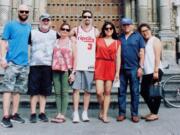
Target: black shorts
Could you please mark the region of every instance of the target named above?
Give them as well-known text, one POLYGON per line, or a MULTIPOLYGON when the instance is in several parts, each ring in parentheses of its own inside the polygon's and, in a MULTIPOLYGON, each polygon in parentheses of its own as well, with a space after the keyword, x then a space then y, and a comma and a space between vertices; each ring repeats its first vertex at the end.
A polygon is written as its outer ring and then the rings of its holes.
POLYGON ((33 96, 33 95, 37 95, 50 96, 52 91, 52 70, 51 66, 31 66, 30 69, 30 71, 28 79, 28 90, 27 94, 33 96))

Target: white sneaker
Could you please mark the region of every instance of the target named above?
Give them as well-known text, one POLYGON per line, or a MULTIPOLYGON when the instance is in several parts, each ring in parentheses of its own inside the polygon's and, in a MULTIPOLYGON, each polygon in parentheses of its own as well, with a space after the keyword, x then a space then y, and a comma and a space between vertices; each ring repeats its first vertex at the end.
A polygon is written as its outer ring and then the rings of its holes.
POLYGON ((73 123, 79 123, 80 122, 79 113, 77 112, 73 112, 73 123))
POLYGON ((83 123, 84 122, 89 122, 91 120, 89 120, 87 111, 83 111, 82 116, 83 123))

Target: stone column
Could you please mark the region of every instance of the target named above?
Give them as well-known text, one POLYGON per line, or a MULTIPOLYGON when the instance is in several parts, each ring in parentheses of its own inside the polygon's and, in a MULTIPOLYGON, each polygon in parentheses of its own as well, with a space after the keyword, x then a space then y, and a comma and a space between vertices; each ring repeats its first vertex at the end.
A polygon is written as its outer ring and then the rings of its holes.
POLYGON ((177 33, 180 39, 180 0, 174 0, 174 6, 178 7, 177 8, 177 14, 176 21, 176 25, 178 28, 177 33))
POLYGON ((147 12, 148 6, 148 0, 138 0, 138 5, 137 10, 138 8, 137 12, 138 10, 138 23, 147 22, 148 22, 148 10, 147 12))
POLYGON ((172 16, 171 18, 172 10, 172 5, 171 0, 160 0, 160 30, 159 35, 163 44, 163 60, 166 61, 167 64, 172 65, 171 67, 175 65, 176 65, 175 47, 175 36, 176 36, 174 32, 171 29, 171 24, 172 16))
POLYGON ((131 13, 132 19, 135 23, 137 21, 136 14, 136 8, 135 4, 136 6, 135 0, 131 0, 131 13))
POLYGON ((130 0, 126 0, 123 2, 125 2, 124 6, 125 10, 125 17, 131 18, 131 4, 130 0))
POLYGON ((0 0, 0 35, 1 35, 3 28, 4 25, 11 17, 10 18, 11 14, 11 0, 0 0))
POLYGON ((34 0, 34 5, 33 16, 33 20, 34 22, 38 22, 39 20, 39 10, 40 4, 40 0, 34 0))
MULTIPOLYGON (((178 53, 180 53, 180 0, 174 0, 173 3, 174 1, 174 6, 176 6, 177 11, 176 24, 177 30, 177 34, 178 36, 177 37, 179 38, 179 42, 177 43, 177 47, 178 51, 177 49, 178 53)), ((178 59, 178 64, 180 64, 180 59, 178 59)))
POLYGON ((152 17, 153 22, 157 23, 157 0, 152 0, 152 7, 153 5, 152 14, 153 14, 152 17))
POLYGON ((147 2, 148 8, 148 12, 147 10, 148 14, 148 22, 151 23, 152 23, 152 9, 153 5, 152 4, 152 0, 148 0, 147 2))
POLYGON ((11 19, 13 19, 13 20, 17 18, 17 11, 18 5, 17 0, 12 0, 12 12, 11 19))
POLYGON ((47 12, 47 0, 39 0, 40 2, 39 10, 40 14, 46 12, 47 12))

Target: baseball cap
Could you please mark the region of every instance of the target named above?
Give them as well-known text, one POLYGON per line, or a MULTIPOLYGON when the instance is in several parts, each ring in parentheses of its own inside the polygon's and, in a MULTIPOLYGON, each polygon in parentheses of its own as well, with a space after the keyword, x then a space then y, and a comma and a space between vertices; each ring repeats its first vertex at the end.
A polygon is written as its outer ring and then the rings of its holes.
POLYGON ((48 13, 44 13, 40 15, 39 19, 41 20, 45 19, 49 19, 50 21, 51 17, 48 13))
POLYGON ((129 24, 133 24, 133 21, 129 18, 122 18, 121 23, 123 25, 129 24))

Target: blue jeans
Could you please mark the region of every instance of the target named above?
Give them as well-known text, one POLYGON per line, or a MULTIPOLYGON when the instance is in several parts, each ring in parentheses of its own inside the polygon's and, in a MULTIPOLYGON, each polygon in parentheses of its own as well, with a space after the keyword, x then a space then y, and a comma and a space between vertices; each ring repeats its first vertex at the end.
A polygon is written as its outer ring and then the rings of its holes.
POLYGON ((130 87, 131 101, 131 116, 138 116, 138 112, 139 98, 139 78, 137 76, 137 68, 133 69, 122 69, 120 73, 120 88, 118 90, 118 99, 119 111, 119 115, 124 115, 125 117, 126 111, 126 95, 128 83, 129 83, 130 87))

